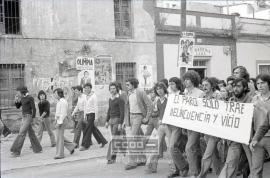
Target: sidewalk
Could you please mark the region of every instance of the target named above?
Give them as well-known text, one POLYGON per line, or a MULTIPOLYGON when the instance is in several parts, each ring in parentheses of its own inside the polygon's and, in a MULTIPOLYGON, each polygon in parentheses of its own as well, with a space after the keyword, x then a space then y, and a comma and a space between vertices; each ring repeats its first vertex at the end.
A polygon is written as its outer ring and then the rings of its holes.
MULTIPOLYGON (((43 152, 37 154, 33 153, 32 149, 30 149, 30 141, 27 135, 25 141, 20 157, 12 158, 10 152, 10 148, 17 135, 18 134, 11 134, 5 138, 1 136, 1 174, 4 174, 10 171, 30 167, 34 167, 47 165, 56 164, 67 162, 97 158, 106 156, 108 145, 107 143, 104 148, 100 148, 100 145, 98 145, 94 137, 92 138, 93 144, 89 150, 84 151, 80 151, 77 148, 72 156, 66 148, 65 151, 65 158, 57 160, 54 159, 56 148, 50 147, 50 139, 46 131, 45 131, 43 135, 43 140, 42 138, 41 144, 43 148, 43 152)), ((111 139, 110 130, 103 127, 98 127, 108 142, 111 139)), ((65 131, 65 135, 71 142, 73 139, 73 134, 70 129, 65 131)))

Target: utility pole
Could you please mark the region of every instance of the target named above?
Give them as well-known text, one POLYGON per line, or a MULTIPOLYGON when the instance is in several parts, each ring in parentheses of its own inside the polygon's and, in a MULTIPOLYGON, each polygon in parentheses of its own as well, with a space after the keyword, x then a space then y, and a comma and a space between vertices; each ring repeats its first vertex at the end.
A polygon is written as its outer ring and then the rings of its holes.
MULTIPOLYGON (((181 21, 180 34, 181 37, 182 33, 182 32, 186 31, 186 0, 180 0, 181 2, 181 19, 180 17, 181 21)), ((187 68, 185 67, 180 67, 180 77, 182 77, 186 71, 187 68)))

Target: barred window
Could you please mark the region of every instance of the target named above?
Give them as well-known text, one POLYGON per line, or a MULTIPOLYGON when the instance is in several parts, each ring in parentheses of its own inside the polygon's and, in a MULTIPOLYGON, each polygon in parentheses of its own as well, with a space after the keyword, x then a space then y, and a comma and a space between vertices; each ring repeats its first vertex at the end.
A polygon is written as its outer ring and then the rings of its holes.
POLYGON ((126 87, 125 84, 127 79, 131 78, 136 77, 136 64, 135 62, 133 63, 116 63, 116 81, 122 84, 122 87, 125 91, 126 87))
POLYGON ((0 107, 1 109, 5 108, 9 108, 13 106, 14 104, 14 97, 18 86, 24 85, 24 64, 0 64, 0 107))
POLYGON ((0 0, 0 33, 11 34, 19 34, 20 32, 20 15, 19 4, 19 0, 0 0))
POLYGON ((132 36, 131 29, 131 0, 114 0, 114 11, 115 29, 115 36, 121 38, 125 38, 130 37, 132 36))

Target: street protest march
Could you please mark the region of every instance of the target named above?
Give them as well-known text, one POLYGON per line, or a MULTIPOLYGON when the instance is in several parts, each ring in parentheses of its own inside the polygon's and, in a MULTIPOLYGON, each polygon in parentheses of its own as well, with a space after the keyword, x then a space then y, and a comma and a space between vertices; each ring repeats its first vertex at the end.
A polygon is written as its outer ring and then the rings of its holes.
POLYGON ((180 95, 172 95, 174 94, 168 96, 168 101, 164 115, 163 123, 202 133, 237 142, 249 145, 251 130, 253 113, 254 107, 252 103, 240 103, 228 101, 224 101, 213 99, 201 98, 197 98, 188 96, 180 95))

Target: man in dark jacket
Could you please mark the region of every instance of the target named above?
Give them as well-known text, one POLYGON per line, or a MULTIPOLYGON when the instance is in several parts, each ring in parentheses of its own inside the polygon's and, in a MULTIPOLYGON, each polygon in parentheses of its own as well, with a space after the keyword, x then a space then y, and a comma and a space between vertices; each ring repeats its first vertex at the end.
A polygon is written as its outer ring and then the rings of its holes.
MULTIPOLYGON (((235 178, 238 176, 236 175, 239 164, 240 158, 242 151, 242 144, 237 142, 232 141, 228 141, 227 143, 229 148, 228 147, 228 151, 226 161, 224 166, 220 173, 219 178, 235 178)), ((229 100, 231 101, 243 103, 251 103, 252 99, 248 93, 249 92, 248 87, 248 83, 245 79, 241 78, 237 78, 239 79, 234 80, 233 87, 234 96, 229 100)))

